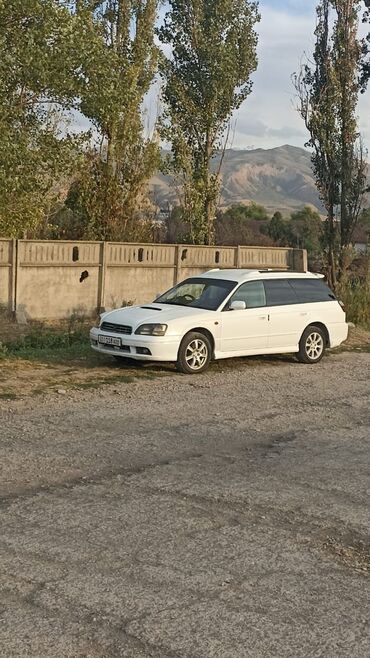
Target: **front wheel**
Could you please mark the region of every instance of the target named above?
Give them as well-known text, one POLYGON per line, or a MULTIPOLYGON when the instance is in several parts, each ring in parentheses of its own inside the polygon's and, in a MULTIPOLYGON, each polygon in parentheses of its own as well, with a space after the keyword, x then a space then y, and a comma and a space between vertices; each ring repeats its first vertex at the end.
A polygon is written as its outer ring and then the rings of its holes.
POLYGON ((324 356, 326 345, 326 336, 321 328, 313 325, 311 325, 304 331, 299 344, 298 360, 303 363, 310 364, 318 363, 324 356))
POLYGON ((204 334, 197 332, 189 332, 184 338, 181 343, 178 354, 177 364, 177 368, 180 372, 188 374, 199 374, 208 368, 212 353, 211 345, 209 339, 204 334))

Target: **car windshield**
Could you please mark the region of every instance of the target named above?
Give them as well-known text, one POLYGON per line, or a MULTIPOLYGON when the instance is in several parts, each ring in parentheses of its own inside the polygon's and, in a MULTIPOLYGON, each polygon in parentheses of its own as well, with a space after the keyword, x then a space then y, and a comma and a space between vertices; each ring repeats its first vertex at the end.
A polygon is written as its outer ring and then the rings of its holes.
POLYGON ((208 310, 216 311, 235 287, 237 282, 224 280, 198 277, 185 280, 155 300, 156 303, 186 306, 208 310))

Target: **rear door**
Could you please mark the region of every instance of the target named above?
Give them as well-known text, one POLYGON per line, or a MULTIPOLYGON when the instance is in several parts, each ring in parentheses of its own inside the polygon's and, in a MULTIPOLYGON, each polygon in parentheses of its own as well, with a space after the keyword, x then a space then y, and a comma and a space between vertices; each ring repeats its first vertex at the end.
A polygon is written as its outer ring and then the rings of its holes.
POLYGON ((266 308, 269 318, 269 348, 279 350, 298 348, 298 344, 303 331, 308 323, 309 315, 308 310, 304 305, 300 304, 296 294, 288 279, 266 279, 264 283, 266 294, 266 308))
POLYGON ((221 314, 221 351, 225 353, 233 353, 241 355, 255 352, 259 353, 268 347, 268 337, 269 331, 268 324, 268 315, 266 309, 266 299, 264 286, 262 281, 251 281, 243 284, 239 287, 231 298, 221 314), (230 304, 234 301, 242 301, 246 303, 247 308, 243 310, 230 310, 230 304))

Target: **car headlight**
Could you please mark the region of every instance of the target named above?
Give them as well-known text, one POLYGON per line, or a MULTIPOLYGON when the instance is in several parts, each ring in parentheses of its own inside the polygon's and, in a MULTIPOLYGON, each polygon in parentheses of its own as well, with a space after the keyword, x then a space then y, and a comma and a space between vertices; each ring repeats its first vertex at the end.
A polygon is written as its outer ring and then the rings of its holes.
POLYGON ((136 335, 159 336, 164 336, 167 330, 168 326, 164 324, 144 324, 139 326, 135 333, 136 335))

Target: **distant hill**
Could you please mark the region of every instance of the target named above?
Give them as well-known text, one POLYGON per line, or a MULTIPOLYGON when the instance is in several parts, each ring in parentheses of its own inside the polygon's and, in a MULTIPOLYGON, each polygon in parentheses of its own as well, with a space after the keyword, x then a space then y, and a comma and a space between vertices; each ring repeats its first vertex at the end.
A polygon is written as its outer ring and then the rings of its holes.
MULTIPOLYGON (((264 206, 270 211, 281 210, 285 215, 306 205, 313 206, 322 212, 322 206, 319 200, 312 173, 310 155, 308 150, 286 145, 268 150, 261 149, 251 150, 227 150, 223 164, 222 179, 222 206, 229 206, 234 204, 255 202, 264 206)), ((155 202, 162 208, 166 208, 169 202, 175 202, 176 194, 173 183, 169 177, 158 174, 152 179, 151 184, 155 202)))

